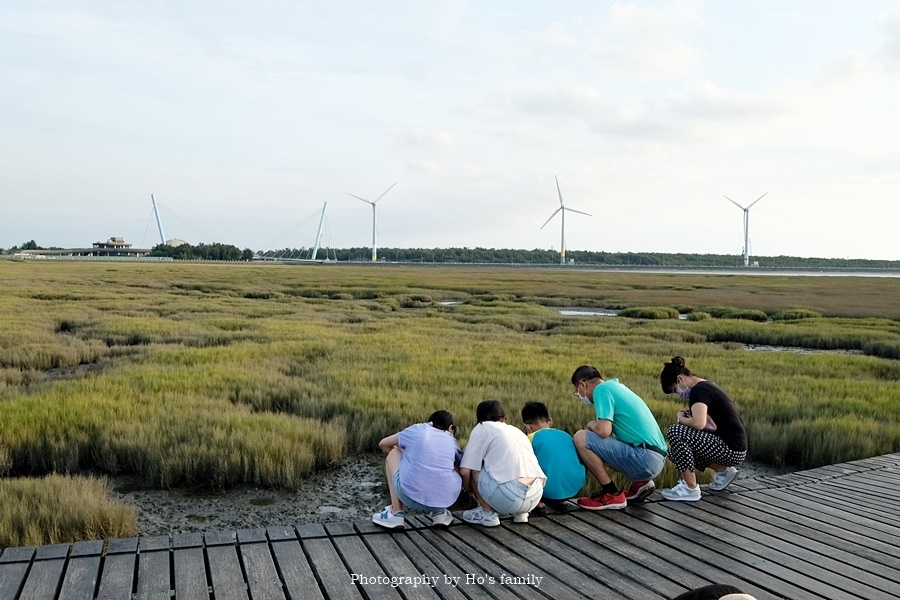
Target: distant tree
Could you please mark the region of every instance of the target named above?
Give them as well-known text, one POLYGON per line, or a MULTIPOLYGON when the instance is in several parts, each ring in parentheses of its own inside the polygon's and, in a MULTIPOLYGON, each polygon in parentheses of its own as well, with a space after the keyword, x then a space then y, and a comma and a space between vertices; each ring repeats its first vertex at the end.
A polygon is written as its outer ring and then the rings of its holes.
POLYGON ((39 246, 38 246, 34 240, 30 240, 30 241, 25 243, 21 245, 20 249, 25 250, 38 250, 43 249, 39 246))
POLYGON ((251 261, 254 255, 254 253, 251 249, 247 248, 245 248, 242 253, 241 258, 241 260, 246 261, 251 261))

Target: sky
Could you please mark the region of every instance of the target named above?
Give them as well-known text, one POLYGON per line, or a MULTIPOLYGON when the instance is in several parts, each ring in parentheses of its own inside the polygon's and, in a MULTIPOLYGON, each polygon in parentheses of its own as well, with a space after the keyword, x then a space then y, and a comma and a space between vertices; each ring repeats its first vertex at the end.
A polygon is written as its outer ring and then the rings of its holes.
POLYGON ((373 200, 396 183, 377 203, 377 247, 560 248, 560 215, 541 227, 560 205, 556 182, 567 207, 591 214, 566 213, 566 249, 591 251, 743 254, 743 212, 725 196, 744 206, 765 195, 749 212, 750 256, 900 259, 900 2, 896 0, 701 0, 536 2, 521 0, 243 1, 3 0, 0 11, 0 249, 34 240, 41 246, 84 247, 117 235, 140 248, 160 243, 150 197, 156 197, 166 238, 180 238, 193 244, 219 242, 255 250, 313 246, 323 204, 328 204, 322 245, 339 248, 372 246, 372 208, 349 194, 373 200))

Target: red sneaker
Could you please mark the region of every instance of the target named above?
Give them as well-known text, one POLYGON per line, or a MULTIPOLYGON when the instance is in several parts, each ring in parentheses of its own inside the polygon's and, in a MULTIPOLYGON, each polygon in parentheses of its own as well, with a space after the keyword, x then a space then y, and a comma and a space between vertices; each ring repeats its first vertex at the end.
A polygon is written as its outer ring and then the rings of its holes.
POLYGON ((578 505, 584 509, 591 510, 623 509, 627 506, 627 502, 624 493, 620 491, 616 494, 602 493, 595 494, 590 497, 584 497, 577 500, 578 505))
POLYGON ((636 503, 641 501, 650 495, 655 491, 655 484, 653 480, 648 480, 646 481, 634 481, 626 493, 625 494, 626 500, 630 503, 636 503))

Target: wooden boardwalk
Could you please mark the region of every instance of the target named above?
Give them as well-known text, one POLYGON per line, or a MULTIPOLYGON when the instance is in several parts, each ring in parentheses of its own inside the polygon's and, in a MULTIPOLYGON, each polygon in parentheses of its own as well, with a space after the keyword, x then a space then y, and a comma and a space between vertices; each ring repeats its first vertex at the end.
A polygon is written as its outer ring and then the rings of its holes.
POLYGON ((225 532, 111 540, 105 549, 102 541, 5 549, 0 556, 0 600, 108 599, 235 600, 330 598, 422 599, 513 598, 670 599, 687 590, 711 583, 730 583, 762 600, 770 598, 809 599, 900 599, 900 453, 786 475, 734 482, 726 492, 708 493, 699 503, 649 501, 622 511, 592 512, 577 510, 531 519, 531 523, 515 525, 505 519, 500 527, 486 529, 457 523, 444 530, 430 529, 413 517, 403 532, 388 532, 368 523, 283 526, 225 532))

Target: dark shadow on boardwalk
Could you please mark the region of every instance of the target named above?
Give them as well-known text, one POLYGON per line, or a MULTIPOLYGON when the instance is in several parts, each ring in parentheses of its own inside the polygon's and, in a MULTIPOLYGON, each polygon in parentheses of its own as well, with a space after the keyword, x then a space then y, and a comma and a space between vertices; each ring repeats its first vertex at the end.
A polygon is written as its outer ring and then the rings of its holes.
POLYGON ((767 598, 812 599, 875 599, 900 597, 900 453, 786 475, 739 481, 724 492, 706 494, 700 503, 647 502, 621 511, 594 513, 578 510, 531 519, 531 523, 483 529, 457 523, 442 531, 409 517, 406 531, 386 532, 369 523, 281 526, 240 531, 111 540, 105 553, 99 540, 39 547, 7 548, 0 556, 0 600, 109 599, 225 600, 230 599, 371 598, 593 598, 665 599, 709 583, 731 583, 762 600, 767 598))

